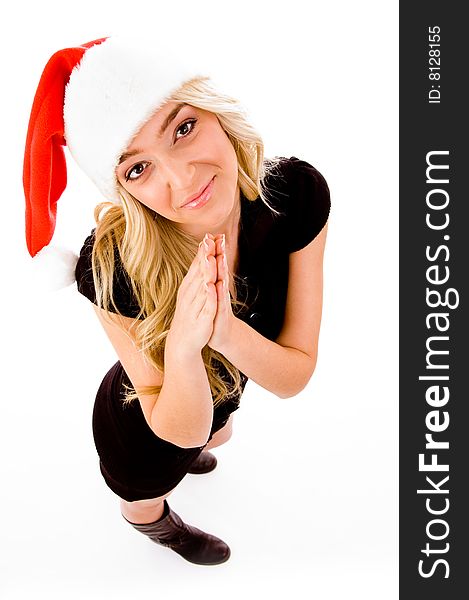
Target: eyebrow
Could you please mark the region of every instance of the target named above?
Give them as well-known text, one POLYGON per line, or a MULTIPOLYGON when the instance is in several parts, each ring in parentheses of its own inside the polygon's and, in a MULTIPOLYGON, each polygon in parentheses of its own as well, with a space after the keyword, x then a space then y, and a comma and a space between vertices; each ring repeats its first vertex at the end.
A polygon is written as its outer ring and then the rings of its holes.
MULTIPOLYGON (((183 102, 178 104, 169 114, 164 121, 160 129, 158 136, 160 138, 162 137, 168 127, 175 118, 182 108, 188 104, 183 102)), ((118 165, 125 161, 129 158, 143 152, 143 150, 137 149, 131 151, 123 153, 119 159, 118 165)))

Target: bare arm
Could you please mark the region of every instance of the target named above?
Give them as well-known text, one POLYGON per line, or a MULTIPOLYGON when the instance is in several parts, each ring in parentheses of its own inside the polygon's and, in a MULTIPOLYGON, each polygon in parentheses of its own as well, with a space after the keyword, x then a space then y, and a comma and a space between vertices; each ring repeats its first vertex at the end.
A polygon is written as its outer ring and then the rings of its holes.
POLYGON ((233 330, 232 343, 224 353, 225 357, 248 377, 264 388, 281 398, 289 398, 300 392, 308 382, 315 368, 315 360, 310 356, 297 349, 283 346, 266 338, 240 319, 236 319, 236 323, 233 330))
POLYGON ((142 394, 138 396, 146 421, 157 436, 183 448, 203 446, 208 440, 213 418, 213 403, 207 375, 202 359, 201 352, 211 333, 216 306, 216 294, 214 284, 205 288, 205 281, 210 281, 209 271, 205 263, 205 249, 201 247, 187 275, 179 289, 175 315, 166 341, 164 374, 149 364, 138 349, 135 342, 135 323, 133 319, 112 314, 108 317, 103 309, 94 308, 125 370, 137 392, 141 387, 163 385, 158 396, 142 394))
POLYGON ((213 401, 206 371, 200 351, 192 353, 180 351, 180 342, 176 340, 173 344, 167 342, 165 350, 165 372, 162 388, 151 414, 151 426, 157 435, 182 447, 192 447, 203 446, 208 441, 213 419, 213 401))
POLYGON ((138 398, 147 423, 158 437, 182 447, 194 447, 204 445, 208 439, 213 417, 213 404, 206 371, 200 353, 179 352, 176 339, 174 344, 167 343, 165 351, 165 370, 164 375, 144 360, 141 352, 137 349, 133 332, 135 323, 133 319, 116 315, 108 318, 104 310, 93 306, 114 348, 123 367, 136 390, 148 386, 162 385, 159 395, 140 394, 138 398))
MULTIPOLYGON (((233 364, 255 382, 282 398, 294 396, 305 387, 312 375, 316 366, 319 334, 322 310, 323 284, 323 257, 327 231, 327 223, 319 235, 306 247, 290 255, 288 290, 284 324, 281 332, 274 342, 264 337, 246 323, 231 315, 223 324, 224 335, 218 337, 216 348, 233 364)), ((219 262, 219 269, 223 268, 219 262)))

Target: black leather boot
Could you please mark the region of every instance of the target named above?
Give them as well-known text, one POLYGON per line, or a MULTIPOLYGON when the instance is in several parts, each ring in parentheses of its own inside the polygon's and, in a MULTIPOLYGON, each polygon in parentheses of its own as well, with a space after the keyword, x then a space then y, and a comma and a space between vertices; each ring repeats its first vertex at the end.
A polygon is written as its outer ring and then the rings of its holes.
POLYGON ((207 473, 214 470, 217 465, 217 459, 213 454, 208 451, 202 451, 194 462, 189 466, 188 472, 194 474, 202 474, 207 473))
POLYGON ((145 524, 136 524, 129 521, 122 515, 124 519, 136 529, 146 535, 153 541, 159 544, 170 548, 190 562, 203 565, 213 565, 225 562, 230 556, 230 548, 219 538, 184 523, 180 517, 170 508, 166 500, 164 500, 164 513, 156 522, 145 524))

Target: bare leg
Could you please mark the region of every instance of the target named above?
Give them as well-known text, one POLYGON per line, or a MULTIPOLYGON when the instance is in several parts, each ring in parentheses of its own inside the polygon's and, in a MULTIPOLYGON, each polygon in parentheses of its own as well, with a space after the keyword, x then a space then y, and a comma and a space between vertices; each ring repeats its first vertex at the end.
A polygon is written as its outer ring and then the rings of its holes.
POLYGON ((162 516, 164 509, 164 500, 175 490, 173 489, 165 495, 161 497, 130 502, 120 498, 120 507, 122 515, 129 521, 132 523, 141 524, 152 523, 162 516))
POLYGON ((213 448, 221 445, 227 442, 232 436, 232 432, 233 414, 231 414, 228 421, 223 428, 216 432, 212 437, 209 443, 204 447, 204 451, 209 450, 213 448))

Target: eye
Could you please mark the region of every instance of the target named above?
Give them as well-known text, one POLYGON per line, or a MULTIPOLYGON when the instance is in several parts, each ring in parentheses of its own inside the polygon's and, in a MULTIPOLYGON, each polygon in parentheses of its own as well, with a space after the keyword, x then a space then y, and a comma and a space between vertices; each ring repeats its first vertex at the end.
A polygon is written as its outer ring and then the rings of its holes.
POLYGON ((198 120, 194 118, 185 121, 178 126, 176 130, 175 139, 176 142, 181 137, 188 137, 192 132, 194 128, 197 121, 198 120), (181 130, 183 134, 184 135, 180 136, 177 135, 181 130))
POLYGON ((140 177, 144 171, 146 166, 150 163, 147 162, 141 162, 143 163, 138 163, 131 168, 125 175, 125 180, 128 181, 134 181, 140 177))

